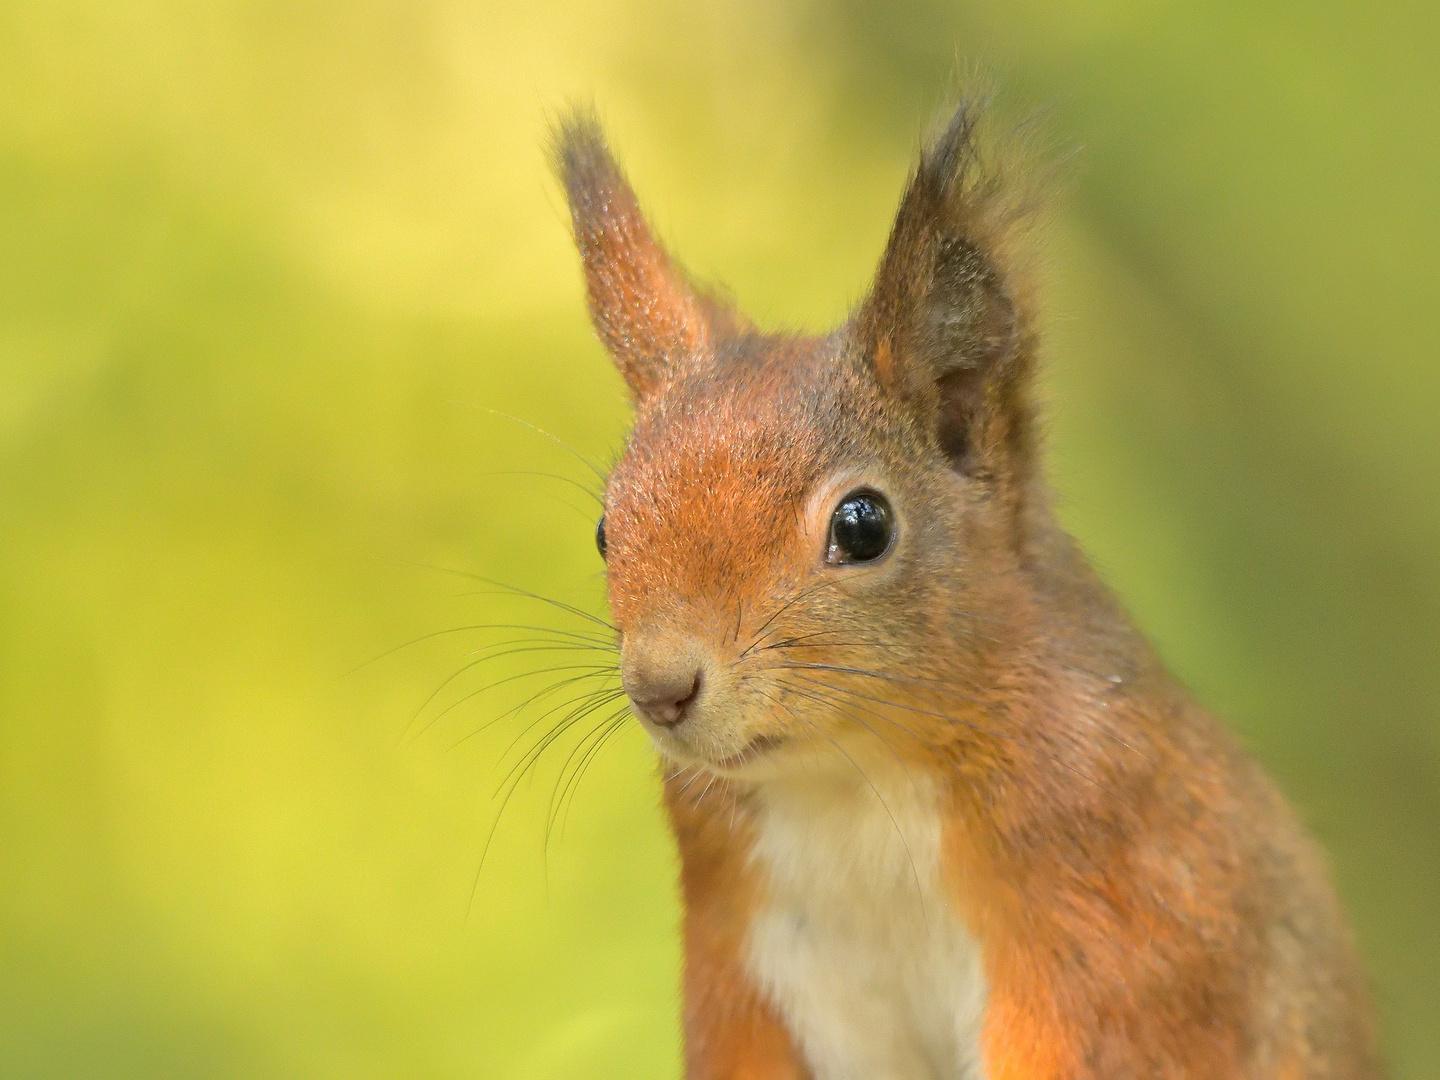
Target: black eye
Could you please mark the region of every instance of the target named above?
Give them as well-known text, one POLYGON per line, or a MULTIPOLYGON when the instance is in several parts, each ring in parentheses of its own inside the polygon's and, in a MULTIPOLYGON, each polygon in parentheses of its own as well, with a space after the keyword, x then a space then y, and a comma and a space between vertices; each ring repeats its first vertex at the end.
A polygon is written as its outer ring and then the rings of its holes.
POLYGON ((893 514, 888 501, 876 491, 862 489, 846 495, 832 514, 827 560, 833 563, 856 563, 873 561, 884 555, 890 548, 894 531, 893 514))
POLYGON ((605 517, 603 512, 597 523, 595 531, 595 541, 597 549, 603 560, 607 555, 607 543, 605 527, 605 517))

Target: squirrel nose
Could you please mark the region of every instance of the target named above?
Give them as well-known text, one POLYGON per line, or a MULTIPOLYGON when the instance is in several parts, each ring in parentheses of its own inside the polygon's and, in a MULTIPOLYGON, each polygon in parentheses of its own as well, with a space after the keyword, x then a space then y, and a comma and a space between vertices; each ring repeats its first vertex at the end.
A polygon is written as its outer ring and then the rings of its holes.
POLYGON ((633 704, 655 723, 661 727, 672 728, 682 723, 691 705, 699 694, 702 678, 697 670, 680 676, 659 681, 642 683, 633 691, 627 691, 633 704))
POLYGON ((665 728, 672 728, 681 724, 700 693, 703 681, 702 670, 690 658, 678 659, 674 663, 658 664, 641 662, 623 665, 622 684, 633 705, 655 724, 665 728))

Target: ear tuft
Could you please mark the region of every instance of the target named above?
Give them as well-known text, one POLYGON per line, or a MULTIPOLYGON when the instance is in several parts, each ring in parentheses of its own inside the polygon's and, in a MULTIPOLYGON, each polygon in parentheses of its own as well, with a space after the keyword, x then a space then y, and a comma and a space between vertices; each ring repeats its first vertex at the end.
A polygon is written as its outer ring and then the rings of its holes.
POLYGON ((600 124, 592 111, 578 108, 564 116, 554 127, 552 154, 555 169, 564 187, 572 219, 575 241, 583 264, 592 323, 637 400, 652 394, 684 357, 709 352, 716 329, 724 322, 722 311, 713 300, 698 293, 653 236, 625 176, 607 148, 600 124))
POLYGON ((852 331, 882 387, 915 408, 958 470, 1014 475, 1027 470, 1034 426, 1027 382, 1034 364, 1034 336, 1029 277, 1025 270, 1028 226, 1040 202, 1033 174, 1022 167, 1015 139, 1007 143, 991 136, 985 100, 964 99, 934 140, 921 153, 903 196, 872 290, 852 322, 852 331))

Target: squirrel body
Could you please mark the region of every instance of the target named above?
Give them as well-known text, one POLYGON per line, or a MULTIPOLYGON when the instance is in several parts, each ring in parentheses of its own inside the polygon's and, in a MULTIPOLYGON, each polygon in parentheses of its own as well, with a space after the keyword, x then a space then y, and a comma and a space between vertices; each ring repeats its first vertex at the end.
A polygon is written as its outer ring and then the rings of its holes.
POLYGON ((819 338, 766 334, 690 283, 653 237, 593 118, 579 113, 561 125, 556 146, 596 326, 636 400, 635 428, 607 483, 600 537, 625 692, 666 763, 665 800, 682 859, 686 1076, 691 1080, 1038 1080, 1042 1078, 1366 1078, 1380 1075, 1364 980, 1322 858, 1266 777, 1222 726, 1188 698, 1055 520, 1040 465, 1030 388, 1038 351, 1035 299, 1023 243, 1035 196, 967 102, 918 159, 870 293, 841 329, 819 338))

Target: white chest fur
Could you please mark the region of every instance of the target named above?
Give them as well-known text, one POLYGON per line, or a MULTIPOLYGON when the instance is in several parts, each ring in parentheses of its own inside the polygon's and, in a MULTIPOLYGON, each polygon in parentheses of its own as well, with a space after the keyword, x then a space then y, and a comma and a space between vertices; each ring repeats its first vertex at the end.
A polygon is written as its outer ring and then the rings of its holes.
POLYGON ((986 992, 978 945, 957 918, 939 874, 941 819, 936 791, 922 778, 875 776, 875 785, 836 778, 768 783, 759 794, 755 861, 768 880, 768 899, 752 925, 747 958, 751 977, 769 994, 817 1080, 982 1080, 978 1039, 986 992))

